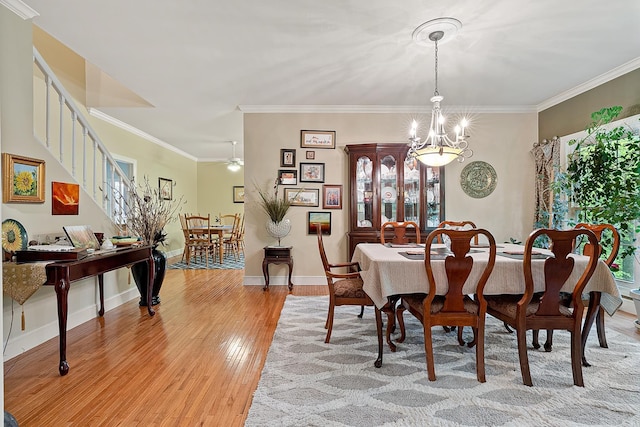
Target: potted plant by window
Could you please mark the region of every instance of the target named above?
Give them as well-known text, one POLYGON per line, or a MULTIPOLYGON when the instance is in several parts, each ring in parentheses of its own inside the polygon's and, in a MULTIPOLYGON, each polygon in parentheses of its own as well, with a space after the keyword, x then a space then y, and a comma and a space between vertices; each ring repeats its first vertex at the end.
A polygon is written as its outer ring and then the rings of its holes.
MULTIPOLYGON (((619 105, 602 109, 591 115, 592 123, 586 128, 587 136, 581 139, 569 141, 569 145, 574 147, 573 153, 569 156, 566 174, 562 174, 557 184, 574 206, 576 222, 599 223, 608 223, 613 225, 619 230, 621 241, 620 250, 611 270, 617 280, 632 280, 633 263, 637 262, 634 238, 640 231, 639 221, 640 217, 640 172, 640 137, 637 132, 627 126, 612 127, 607 125, 616 119, 623 109, 619 105)), ((640 320, 640 290, 631 290, 631 296, 634 300, 637 313, 640 320)), ((611 242, 603 239, 604 253, 610 253, 607 249, 611 242)), ((640 327, 638 320, 635 325, 640 327)))
MULTIPOLYGON (((144 244, 153 246, 152 253, 154 260, 154 280, 152 294, 152 305, 157 305, 160 301, 159 293, 164 279, 166 267, 166 255, 158 249, 159 244, 164 244, 167 235, 163 228, 169 223, 175 220, 180 206, 183 202, 182 195, 179 199, 167 200, 161 195, 159 188, 152 188, 146 176, 142 185, 136 185, 133 181, 123 197, 124 210, 123 215, 126 220, 126 232, 133 237, 138 237, 144 244)), ((143 262, 131 265, 131 271, 141 296, 139 306, 147 306, 147 290, 148 264, 143 262)))
POLYGON ((267 221, 266 226, 267 232, 273 237, 278 238, 278 246, 281 246, 281 239, 289 234, 291 227, 291 223, 289 219, 285 218, 286 213, 291 205, 290 201, 286 197, 280 198, 278 196, 278 188, 280 183, 278 178, 276 178, 273 188, 273 195, 263 191, 260 187, 256 186, 258 192, 260 197, 259 204, 269 218, 267 221))

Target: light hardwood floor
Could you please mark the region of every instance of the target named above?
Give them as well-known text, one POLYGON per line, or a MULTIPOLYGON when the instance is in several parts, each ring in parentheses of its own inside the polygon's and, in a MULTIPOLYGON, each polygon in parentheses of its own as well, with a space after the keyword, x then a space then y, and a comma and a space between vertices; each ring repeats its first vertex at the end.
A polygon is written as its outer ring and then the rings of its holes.
MULTIPOLYGON (((162 303, 152 319, 134 300, 106 313, 104 317, 86 322, 68 332, 67 355, 70 366, 69 374, 63 378, 58 375, 58 337, 4 363, 5 409, 16 417, 21 427, 74 425, 79 426, 242 426, 245 420, 287 292, 286 286, 274 286, 267 292, 263 292, 260 286, 242 286, 243 270, 168 270, 161 293, 162 303)), ((607 319, 607 326, 640 341, 632 323, 633 317, 622 313, 607 319)), ((293 295, 326 295, 326 285, 313 286, 294 286, 293 295)), ((374 321, 373 310, 368 308, 364 315, 374 321)), ((354 307, 340 307, 348 311, 354 307)), ((73 286, 69 295, 73 299, 73 286)))

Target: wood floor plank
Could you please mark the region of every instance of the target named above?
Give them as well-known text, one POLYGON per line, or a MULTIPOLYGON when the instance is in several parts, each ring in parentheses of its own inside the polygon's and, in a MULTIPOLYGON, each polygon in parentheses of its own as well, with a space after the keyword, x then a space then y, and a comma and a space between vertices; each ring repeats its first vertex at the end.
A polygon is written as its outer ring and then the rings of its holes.
MULTIPOLYGON (((16 417, 21 427, 74 425, 91 426, 241 426, 246 418, 288 290, 285 286, 272 286, 267 293, 258 286, 242 286, 243 270, 167 270, 157 314, 152 318, 134 300, 106 313, 104 318, 91 320, 69 331, 67 349, 70 372, 65 378, 58 375, 58 337, 4 363, 5 409, 16 417)), ((617 313, 613 318, 606 318, 607 327, 640 340, 632 323, 633 317, 617 313)), ((326 284, 315 286, 294 286, 293 295, 326 295, 326 284)))

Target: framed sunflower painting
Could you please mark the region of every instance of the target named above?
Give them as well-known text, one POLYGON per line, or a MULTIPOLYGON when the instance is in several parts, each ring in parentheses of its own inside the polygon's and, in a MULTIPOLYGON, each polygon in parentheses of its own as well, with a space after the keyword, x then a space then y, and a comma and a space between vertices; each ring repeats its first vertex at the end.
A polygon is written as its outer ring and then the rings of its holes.
POLYGON ((3 181, 3 203, 13 202, 18 203, 43 203, 45 200, 45 161, 37 159, 5 153, 2 153, 3 181))

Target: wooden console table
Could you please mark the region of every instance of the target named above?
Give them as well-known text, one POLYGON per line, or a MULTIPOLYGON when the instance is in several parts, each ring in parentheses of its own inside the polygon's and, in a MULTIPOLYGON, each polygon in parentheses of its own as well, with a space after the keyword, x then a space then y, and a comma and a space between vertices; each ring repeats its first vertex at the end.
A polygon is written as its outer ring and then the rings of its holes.
POLYGON ((107 272, 141 262, 147 261, 149 274, 147 289, 147 306, 149 315, 153 316, 155 312, 152 308, 151 300, 154 275, 154 264, 151 245, 128 248, 119 248, 113 251, 97 253, 76 261, 60 261, 47 264, 45 268, 47 279, 45 285, 54 286, 57 296, 59 331, 60 353, 59 374, 64 377, 70 369, 66 359, 66 339, 68 304, 68 294, 71 282, 90 277, 98 276, 100 303, 99 316, 104 315, 104 295, 103 274, 107 272))
POLYGON ((290 292, 292 290, 293 284, 291 280, 293 267, 293 258, 291 255, 292 246, 282 247, 284 246, 266 246, 264 249, 264 257, 262 267, 265 280, 265 285, 262 290, 267 290, 269 286, 269 279, 268 264, 287 264, 289 268, 288 279, 288 287, 290 292))

